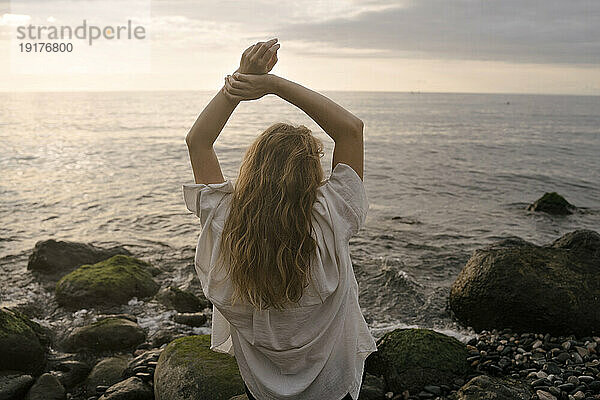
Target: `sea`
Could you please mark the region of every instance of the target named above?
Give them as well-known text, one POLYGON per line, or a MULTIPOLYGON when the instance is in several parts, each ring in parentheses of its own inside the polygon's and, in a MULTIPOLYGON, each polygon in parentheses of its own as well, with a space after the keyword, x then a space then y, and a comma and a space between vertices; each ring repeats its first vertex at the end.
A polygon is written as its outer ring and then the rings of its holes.
MULTIPOLYGON (((600 230, 600 97, 549 95, 404 93, 388 92, 324 92, 365 122, 365 184, 370 207, 364 228, 350 241, 351 254, 360 292, 360 306, 375 337, 397 327, 427 327, 464 339, 474 334, 471 329, 456 322, 446 305, 450 287, 474 250, 514 235, 542 246, 575 229, 600 230), (527 211, 527 205, 548 192, 556 191, 580 209, 570 216, 555 216, 527 211)), ((193 91, 132 92, 0 93, 0 306, 36 304, 39 309, 38 321, 53 328, 83 324, 94 309, 69 313, 56 305, 51 288, 26 270, 27 259, 37 241, 48 239, 88 242, 99 246, 124 245, 135 255, 165 270, 160 283, 199 289, 193 266, 193 255, 200 228, 198 219, 185 208, 181 185, 194 182, 184 137, 214 93, 193 91)), ((269 125, 280 121, 308 126, 325 144, 324 170, 329 174, 333 144, 317 124, 296 107, 276 97, 269 95, 257 101, 240 103, 214 146, 226 178, 235 179, 246 148, 269 125)), ((166 326, 186 330, 172 321, 172 313, 148 301, 134 299, 121 310, 137 314, 141 325, 153 331, 166 326)), ((210 333, 210 326, 192 331, 210 333)))

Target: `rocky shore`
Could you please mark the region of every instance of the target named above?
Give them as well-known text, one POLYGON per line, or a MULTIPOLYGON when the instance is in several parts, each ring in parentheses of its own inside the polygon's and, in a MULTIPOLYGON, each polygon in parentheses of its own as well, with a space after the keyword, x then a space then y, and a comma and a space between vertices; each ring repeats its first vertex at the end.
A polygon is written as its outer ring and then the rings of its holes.
MULTIPOLYGON (((438 399, 471 400, 480 399, 569 400, 600 399, 600 235, 593 231, 581 230, 568 233, 546 246, 538 246, 516 238, 510 238, 474 252, 452 286, 448 300, 448 309, 463 326, 473 328, 477 334, 465 342, 429 329, 398 329, 388 332, 378 340, 378 350, 367 359, 360 399, 438 399)), ((29 259, 28 268, 46 288, 50 288, 59 307, 76 315, 88 316, 73 328, 62 330, 36 322, 35 309, 43 305, 29 304, 0 309, 0 400, 33 399, 131 400, 244 399, 244 388, 234 358, 210 350, 209 326, 211 303, 197 291, 163 284, 161 267, 139 259, 122 247, 103 249, 87 244, 49 240, 37 243, 29 259), (119 313, 119 305, 146 301, 169 311, 173 323, 188 327, 193 334, 181 334, 167 328, 150 331, 141 325, 138 315, 119 313)))

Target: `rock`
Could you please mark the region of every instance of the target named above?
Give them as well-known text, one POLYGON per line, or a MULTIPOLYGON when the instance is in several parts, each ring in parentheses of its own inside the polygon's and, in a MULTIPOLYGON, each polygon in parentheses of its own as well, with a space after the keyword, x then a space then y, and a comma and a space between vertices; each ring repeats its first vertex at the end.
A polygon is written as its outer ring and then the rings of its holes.
POLYGON ((96 386, 104 386, 109 387, 121 381, 122 375, 127 366, 129 360, 125 357, 120 356, 116 357, 106 357, 96 364, 87 378, 84 383, 86 390, 89 395, 96 394, 96 386))
POLYGON ((210 335, 195 335, 177 339, 166 346, 160 356, 154 377, 154 390, 156 400, 188 400, 201 398, 205 400, 227 400, 236 395, 245 392, 243 380, 239 374, 238 366, 235 359, 227 354, 219 353, 210 350, 210 335))
POLYGON ((600 331, 600 234, 587 230, 579 230, 567 234, 548 246, 538 246, 518 238, 508 239, 480 250, 476 250, 451 287, 449 302, 450 307, 460 321, 476 330, 510 328, 521 332, 542 331, 557 335, 568 335, 573 334, 586 336, 600 331))
POLYGON ((108 351, 126 350, 134 348, 146 340, 146 334, 139 325, 127 319, 121 318, 107 318, 83 327, 75 328, 67 338, 63 341, 62 346, 66 351, 75 352, 82 350, 86 350, 95 352, 108 351))
POLYGON ((191 292, 182 290, 174 286, 170 286, 162 289, 156 294, 156 299, 167 308, 174 309, 181 313, 192 313, 201 311, 209 306, 209 302, 204 298, 200 298, 196 296, 191 292))
POLYGON ((164 344, 169 343, 173 340, 179 337, 182 337, 183 335, 175 333, 167 329, 160 329, 154 333, 151 338, 151 343, 153 347, 160 347, 164 344))
POLYGON ((23 314, 17 311, 6 308, 0 308, 0 370, 16 370, 37 375, 42 372, 47 360, 47 347, 50 342, 48 330, 38 324, 30 320, 23 314))
POLYGON ((454 380, 465 376, 471 371, 467 360, 468 352, 465 345, 452 337, 427 329, 397 329, 383 336, 377 343, 378 351, 370 355, 366 360, 365 369, 368 373, 384 377, 386 385, 386 390, 395 393, 400 393, 406 390, 413 394, 422 391, 426 385, 451 385, 454 380))
POLYGON ((34 382, 32 375, 24 374, 18 371, 7 371, 9 370, 0 372, 0 400, 19 400, 23 399, 28 390, 34 382))
POLYGON ((555 396, 550 393, 546 391, 541 390, 537 390, 536 392, 536 396, 537 394, 539 400, 557 400, 555 396))
POLYGON ((83 362, 74 360, 67 360, 61 362, 54 367, 54 374, 66 389, 71 389, 87 377, 91 369, 89 365, 83 362))
POLYGON ((571 204, 562 196, 555 192, 546 193, 540 198, 533 203, 528 206, 527 210, 531 211, 544 212, 551 214, 558 215, 565 215, 572 214, 576 207, 571 204))
POLYGON ((174 316, 174 321, 178 323, 194 327, 200 327, 205 324, 207 320, 207 316, 201 313, 179 313, 174 316))
POLYGON ((61 276, 84 264, 94 264, 107 259, 117 254, 132 255, 129 251, 122 246, 118 246, 105 249, 89 244, 66 241, 58 241, 51 239, 50 240, 40 241, 36 243, 27 265, 28 269, 48 275, 57 275, 61 276))
POLYGON ((144 366, 148 366, 150 362, 156 362, 158 359, 163 349, 154 349, 145 352, 139 355, 130 361, 122 376, 123 379, 128 378, 135 375, 137 369, 144 366))
POLYGON ((230 398, 229 400, 248 400, 248 396, 246 394, 242 394, 230 398))
POLYGON ((26 400, 62 400, 66 398, 66 392, 64 387, 54 375, 47 373, 43 373, 36 381, 27 394, 26 400))
POLYGON ((152 388, 147 383, 136 377, 131 377, 108 388, 104 394, 98 400, 153 400, 154 396, 152 388))
POLYGON ((373 375, 365 373, 362 384, 359 394, 359 400, 380 400, 385 398, 385 384, 384 379, 373 375))
POLYGON ((499 400, 528 400, 533 396, 533 391, 526 384, 510 378, 501 378, 481 375, 473 378, 458 390, 452 399, 457 400, 486 400, 490 399, 499 400))
POLYGON ((152 278, 152 271, 157 270, 146 262, 128 256, 118 255, 92 265, 83 265, 59 280, 57 284, 55 293, 57 302, 68 309, 76 309, 92 307, 103 308, 127 303, 132 297, 146 298, 154 295, 160 287, 152 278))

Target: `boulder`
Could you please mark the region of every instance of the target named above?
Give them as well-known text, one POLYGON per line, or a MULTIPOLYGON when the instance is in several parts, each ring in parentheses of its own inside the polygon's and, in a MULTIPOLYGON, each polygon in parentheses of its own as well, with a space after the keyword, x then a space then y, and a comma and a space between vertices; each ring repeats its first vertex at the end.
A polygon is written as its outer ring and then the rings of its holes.
POLYGON ((74 360, 68 360, 58 363, 53 369, 53 373, 58 379, 63 386, 67 389, 71 389, 84 380, 90 372, 91 368, 87 363, 74 360))
POLYGON ((117 357, 108 357, 101 360, 95 365, 84 383, 86 390, 89 395, 96 394, 96 386, 104 386, 109 387, 121 381, 123 373, 127 366, 129 359, 123 356, 119 356, 117 357))
POLYGON ((140 378, 136 377, 130 377, 130 378, 115 384, 107 389, 105 393, 98 400, 154 400, 154 396, 152 388, 140 378))
POLYGON ((156 348, 156 347, 160 347, 164 344, 168 344, 175 339, 186 335, 178 333, 173 332, 167 329, 160 329, 154 333, 150 338, 152 346, 156 348))
POLYGON ((377 343, 378 351, 371 354, 367 359, 365 365, 366 372, 379 376, 383 376, 385 382, 386 390, 395 393, 401 393, 407 390, 412 394, 417 394, 427 385, 452 385, 454 379, 463 378, 470 372, 470 367, 467 361, 468 353, 466 345, 454 338, 428 329, 397 329, 384 335, 377 343))
POLYGON ((194 327, 199 327, 204 326, 207 320, 207 316, 202 313, 177 313, 173 319, 177 323, 194 327))
POLYGON ((6 308, 0 308, 0 370, 16 370, 37 375, 42 371, 46 363, 47 357, 47 347, 50 342, 50 335, 47 329, 30 320, 23 314, 17 311, 6 308))
POLYGON ((476 250, 451 287, 449 302, 450 308, 462 323, 477 330, 509 328, 517 332, 548 332, 556 336, 573 334, 587 336, 600 332, 600 235, 594 231, 580 230, 569 233, 547 246, 538 246, 518 238, 507 239, 483 249, 476 250))
POLYGON ((64 400, 66 397, 66 392, 64 387, 54 375, 47 373, 43 373, 36 381, 27 394, 25 400, 64 400))
POLYGON ((127 303, 132 297, 145 298, 155 295, 160 286, 153 280, 152 275, 156 269, 148 263, 132 257, 122 255, 118 255, 92 265, 83 265, 60 279, 56 286, 55 296, 58 303, 68 309, 76 309, 94 307, 100 308, 113 306, 127 303))
POLYGON ((201 311, 209 306, 208 300, 204 298, 200 298, 196 296, 191 292, 182 290, 174 286, 170 286, 160 290, 156 295, 156 299, 167 308, 174 309, 181 313, 192 313, 201 311))
POLYGON ((5 400, 22 400, 34 382, 34 378, 30 375, 22 373, 18 371, 0 371, 0 399, 5 400))
POLYGON ((154 377, 154 388, 156 400, 189 400, 201 398, 205 400, 227 400, 234 396, 245 392, 243 380, 239 374, 238 366, 235 359, 227 354, 219 353, 210 350, 210 335, 195 335, 176 339, 164 348, 159 358, 154 377))
POLYGON ((528 400, 532 398, 533 392, 527 384, 518 381, 510 378, 501 378, 481 375, 473 378, 458 390, 455 394, 450 397, 453 400, 487 400, 491 399, 498 400, 528 400))
POLYGON ((129 251, 121 246, 117 246, 109 248, 100 248, 90 244, 81 243, 66 241, 51 240, 40 241, 36 243, 27 265, 28 269, 48 275, 63 275, 84 264, 94 264, 118 254, 131 255, 129 251))
POLYGON ((93 352, 111 351, 128 350, 134 348, 141 343, 145 341, 146 335, 142 328, 136 323, 124 318, 106 318, 86 326, 75 328, 65 339, 62 344, 62 348, 67 351, 74 352, 85 350, 93 352))
POLYGON ((527 209, 530 211, 545 212, 549 214, 560 215, 565 215, 572 214, 576 207, 571 204, 562 196, 555 192, 545 193, 541 198, 537 200, 533 203, 529 205, 527 209))
POLYGON ((383 378, 379 377, 366 373, 365 372, 359 395, 358 400, 380 400, 385 399, 385 382, 383 378))

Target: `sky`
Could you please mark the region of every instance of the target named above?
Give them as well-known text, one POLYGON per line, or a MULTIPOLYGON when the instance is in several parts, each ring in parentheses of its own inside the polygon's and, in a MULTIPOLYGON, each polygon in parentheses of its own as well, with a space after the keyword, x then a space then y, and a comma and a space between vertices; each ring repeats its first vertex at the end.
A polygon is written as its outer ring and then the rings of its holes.
MULTIPOLYGON (((138 12, 129 10, 134 20, 144 26, 148 35, 144 43, 147 52, 140 55, 125 48, 121 50, 107 42, 95 44, 83 68, 70 70, 65 64, 68 57, 58 54, 53 58, 28 58, 26 62, 33 71, 10 64, 17 44, 14 40, 16 25, 33 18, 35 12, 49 24, 63 18, 66 10, 88 10, 85 17, 93 21, 93 5, 100 5, 111 11, 124 13, 119 6, 106 1, 92 0, 0 0, 0 91, 143 90, 216 90, 222 85, 223 77, 236 69, 242 51, 252 43, 277 37, 281 45, 278 55, 279 61, 272 72, 319 90, 522 93, 600 95, 600 0, 310 0, 304 1, 140 0, 138 12)), ((71 16, 81 21, 83 16, 74 12, 71 16)))

